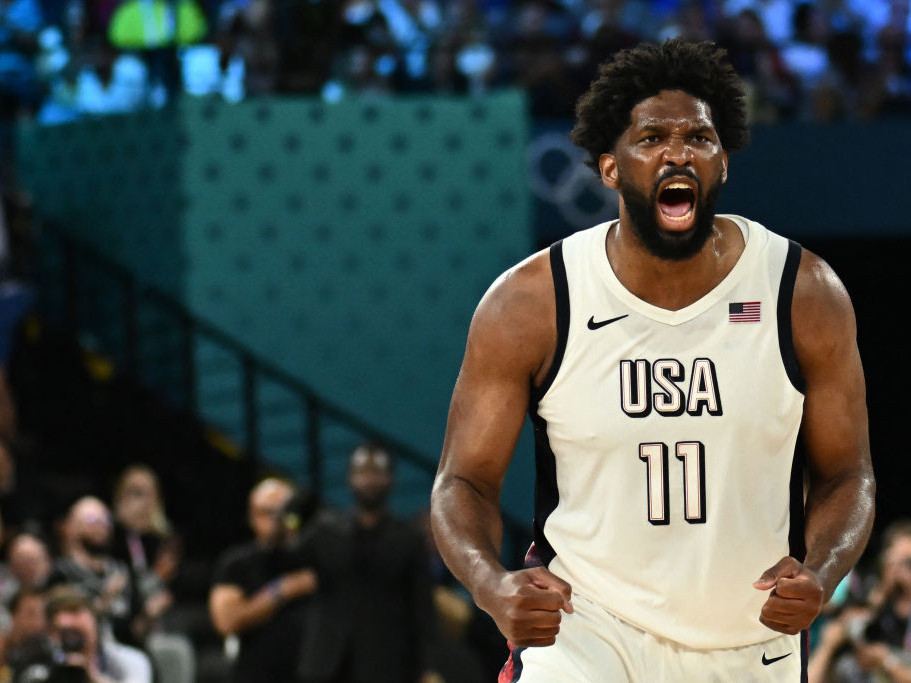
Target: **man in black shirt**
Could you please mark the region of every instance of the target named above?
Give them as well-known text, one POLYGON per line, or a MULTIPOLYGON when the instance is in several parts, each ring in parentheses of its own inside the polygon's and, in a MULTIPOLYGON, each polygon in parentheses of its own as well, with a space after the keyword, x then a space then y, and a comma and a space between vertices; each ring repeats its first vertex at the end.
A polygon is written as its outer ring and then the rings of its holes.
POLYGON ((350 513, 323 518, 315 523, 303 546, 304 554, 313 558, 319 576, 320 588, 312 615, 314 628, 308 629, 301 660, 300 680, 310 683, 424 683, 439 680, 430 670, 430 648, 434 634, 430 573, 423 539, 417 528, 390 513, 385 504, 394 480, 391 455, 380 446, 366 445, 356 449, 349 459, 348 482, 355 499, 355 507, 350 513))
POLYGON ((235 635, 240 639, 240 651, 233 668, 232 679, 235 683, 272 683, 292 680, 298 659, 307 596, 314 592, 317 585, 315 572, 292 560, 283 544, 284 529, 281 517, 293 493, 292 487, 284 481, 271 478, 263 481, 252 490, 249 500, 249 522, 254 534, 254 541, 227 551, 218 562, 209 601, 210 614, 216 630, 225 637, 235 635))

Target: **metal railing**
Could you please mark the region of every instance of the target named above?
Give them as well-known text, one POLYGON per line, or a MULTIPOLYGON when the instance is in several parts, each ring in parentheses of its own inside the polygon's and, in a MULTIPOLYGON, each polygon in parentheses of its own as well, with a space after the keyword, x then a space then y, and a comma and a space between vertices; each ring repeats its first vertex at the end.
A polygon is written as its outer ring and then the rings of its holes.
MULTIPOLYGON (((196 415, 205 414, 199 386, 207 371, 199 359, 200 342, 227 355, 240 370, 241 378, 236 389, 228 388, 228 393, 238 393, 241 407, 240 452, 262 463, 260 392, 267 383, 294 397, 302 426, 299 436, 299 465, 316 495, 324 493, 327 457, 323 438, 324 426, 331 421, 364 440, 382 442, 400 459, 432 480, 436 467, 434 460, 325 398, 307 384, 257 354, 239 340, 193 313, 180 300, 154 287, 143 285, 129 269, 54 225, 42 225, 42 243, 38 280, 41 312, 111 359, 119 368, 155 391, 162 399, 196 415), (155 332, 171 342, 152 343, 153 353, 143 353, 152 332, 142 325, 141 312, 149 313, 156 319, 155 332), (176 374, 161 371, 162 366, 177 370, 176 374), (95 291, 88 291, 93 280, 95 291)), ((504 514, 504 556, 510 564, 520 562, 530 538, 530 527, 504 514)))

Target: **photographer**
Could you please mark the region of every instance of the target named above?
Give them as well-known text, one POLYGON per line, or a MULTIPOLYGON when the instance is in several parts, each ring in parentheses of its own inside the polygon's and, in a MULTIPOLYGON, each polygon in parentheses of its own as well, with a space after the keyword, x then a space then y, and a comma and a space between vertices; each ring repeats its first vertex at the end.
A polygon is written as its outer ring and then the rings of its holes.
POLYGON ((811 657, 808 671, 810 683, 834 682, 843 683, 868 683, 883 681, 898 683, 911 683, 911 520, 893 523, 884 533, 880 582, 870 593, 867 605, 847 607, 823 628, 819 644, 811 657))
POLYGON ((87 599, 73 587, 62 585, 49 590, 46 600, 46 617, 48 634, 51 647, 47 657, 42 661, 33 661, 16 673, 15 683, 29 683, 43 681, 54 683, 152 683, 152 672, 148 659, 140 651, 100 638, 97 621, 87 599))

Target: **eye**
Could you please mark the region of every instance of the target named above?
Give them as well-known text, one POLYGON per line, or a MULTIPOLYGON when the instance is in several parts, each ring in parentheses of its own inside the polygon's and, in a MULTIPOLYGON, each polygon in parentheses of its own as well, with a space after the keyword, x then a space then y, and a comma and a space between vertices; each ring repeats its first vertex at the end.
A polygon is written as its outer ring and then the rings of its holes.
POLYGON ((641 143, 652 144, 657 143, 660 139, 657 134, 651 134, 643 137, 640 141, 641 143))
POLYGON ((692 136, 692 140, 698 144, 703 144, 711 142, 709 138, 703 135, 699 134, 692 136))

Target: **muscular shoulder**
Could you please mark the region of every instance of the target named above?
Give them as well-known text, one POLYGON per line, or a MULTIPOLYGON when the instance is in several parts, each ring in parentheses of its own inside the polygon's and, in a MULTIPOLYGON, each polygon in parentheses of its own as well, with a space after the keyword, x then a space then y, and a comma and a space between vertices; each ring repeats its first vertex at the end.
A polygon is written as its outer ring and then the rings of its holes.
POLYGON ((555 294, 548 249, 531 256, 504 273, 492 284, 477 307, 471 326, 468 343, 470 353, 474 346, 493 358, 502 355, 519 364, 533 375, 537 372, 556 343, 555 294))
POLYGON ((846 288, 830 266, 816 254, 803 250, 795 284, 792 312, 792 330, 796 352, 802 368, 823 364, 834 356, 847 344, 854 345, 856 337, 856 322, 853 307, 846 288))

